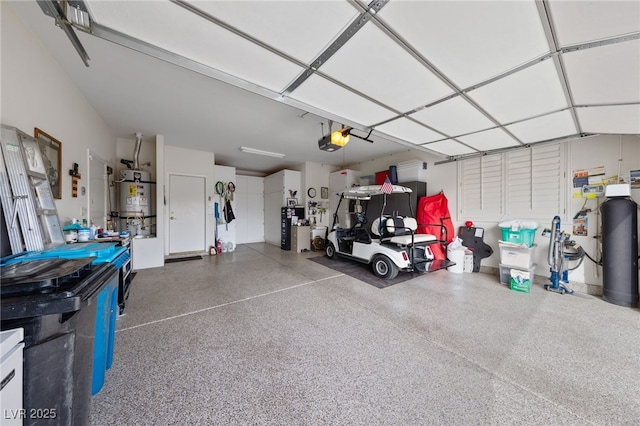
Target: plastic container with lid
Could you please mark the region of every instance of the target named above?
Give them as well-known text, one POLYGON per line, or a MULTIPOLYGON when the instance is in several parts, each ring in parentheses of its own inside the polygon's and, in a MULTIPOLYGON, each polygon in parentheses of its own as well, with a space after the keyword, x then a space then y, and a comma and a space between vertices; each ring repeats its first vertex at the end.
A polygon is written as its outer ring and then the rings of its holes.
POLYGON ((78 241, 81 242, 86 242, 90 240, 91 238, 91 230, 88 228, 79 228, 77 231, 78 241))

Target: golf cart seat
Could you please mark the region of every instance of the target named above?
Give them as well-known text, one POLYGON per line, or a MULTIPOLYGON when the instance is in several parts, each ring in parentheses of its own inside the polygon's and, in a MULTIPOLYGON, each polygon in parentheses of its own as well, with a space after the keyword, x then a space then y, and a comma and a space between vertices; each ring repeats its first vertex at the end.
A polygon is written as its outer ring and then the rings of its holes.
POLYGON ((410 246, 420 244, 429 244, 437 242, 437 238, 433 235, 429 234, 414 234, 418 226, 415 218, 409 217, 382 217, 383 224, 380 228, 380 218, 376 218, 373 223, 371 229, 374 234, 381 237, 381 242, 389 242, 404 246, 410 246), (380 229, 382 229, 382 235, 380 235, 380 229))

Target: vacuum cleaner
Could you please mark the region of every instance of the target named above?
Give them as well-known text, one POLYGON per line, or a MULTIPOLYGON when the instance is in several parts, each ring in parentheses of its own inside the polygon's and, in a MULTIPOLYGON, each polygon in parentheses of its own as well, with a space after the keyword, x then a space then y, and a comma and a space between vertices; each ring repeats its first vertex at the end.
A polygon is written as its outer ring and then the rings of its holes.
POLYGON ((548 255, 548 262, 550 266, 550 273, 549 284, 544 285, 545 290, 556 292, 562 294, 573 294, 573 290, 568 287, 569 282, 568 275, 569 270, 568 265, 569 261, 579 261, 579 263, 571 269, 575 269, 580 266, 584 257, 584 251, 581 246, 575 243, 575 241, 569 240, 569 234, 560 230, 561 220, 559 216, 555 216, 552 222, 552 226, 550 232, 550 241, 548 255))

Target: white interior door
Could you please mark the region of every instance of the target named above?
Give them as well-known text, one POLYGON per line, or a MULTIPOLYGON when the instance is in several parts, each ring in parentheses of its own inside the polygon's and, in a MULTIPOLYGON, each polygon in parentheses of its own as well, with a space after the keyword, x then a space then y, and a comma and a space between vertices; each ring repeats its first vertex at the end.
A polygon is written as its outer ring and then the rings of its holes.
POLYGON ((91 222, 100 228, 106 227, 106 221, 108 213, 107 182, 106 168, 107 164, 105 160, 88 150, 88 173, 89 177, 88 194, 88 207, 87 216, 91 222))
POLYGON ((206 252, 206 204, 205 181, 204 177, 170 174, 169 179, 169 254, 188 252, 206 252))

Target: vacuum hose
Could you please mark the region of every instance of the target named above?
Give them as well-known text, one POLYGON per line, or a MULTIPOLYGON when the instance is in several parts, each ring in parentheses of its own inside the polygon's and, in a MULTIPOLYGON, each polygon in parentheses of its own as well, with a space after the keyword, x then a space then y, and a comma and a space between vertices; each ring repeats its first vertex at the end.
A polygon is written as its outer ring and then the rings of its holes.
POLYGON ((576 265, 567 269, 572 271, 578 268, 582 263, 586 254, 583 248, 578 244, 573 241, 568 241, 564 243, 563 252, 564 258, 570 261, 579 261, 576 265), (566 250, 569 249, 569 251, 566 250))

